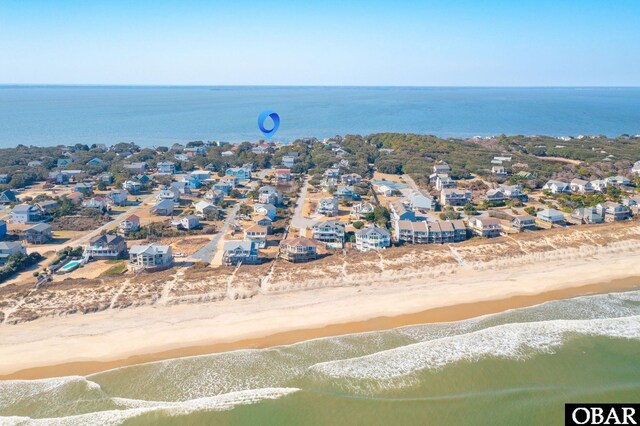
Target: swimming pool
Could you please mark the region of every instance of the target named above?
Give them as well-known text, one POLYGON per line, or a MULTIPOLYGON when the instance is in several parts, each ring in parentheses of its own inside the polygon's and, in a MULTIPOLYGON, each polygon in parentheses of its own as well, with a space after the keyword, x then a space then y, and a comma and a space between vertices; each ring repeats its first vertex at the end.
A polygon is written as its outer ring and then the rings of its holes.
POLYGON ((75 260, 68 263, 61 268, 60 271, 64 273, 73 271, 75 269, 80 265, 80 261, 75 260))

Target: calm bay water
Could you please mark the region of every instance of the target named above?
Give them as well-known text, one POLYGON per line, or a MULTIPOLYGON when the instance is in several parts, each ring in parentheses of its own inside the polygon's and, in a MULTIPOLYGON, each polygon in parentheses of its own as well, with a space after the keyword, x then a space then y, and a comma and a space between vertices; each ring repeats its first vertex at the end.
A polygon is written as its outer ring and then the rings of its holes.
POLYGON ((32 381, 0 381, 0 424, 101 424, 163 425, 206 424, 299 424, 303 425, 394 424, 519 425, 563 424, 563 407, 566 402, 640 401, 640 291, 579 297, 459 322, 411 326, 392 330, 319 339, 286 346, 183 358, 121 368, 85 377, 69 377, 32 381))
POLYGON ((256 124, 258 114, 264 109, 273 109, 281 115, 282 123, 275 139, 287 142, 299 137, 313 136, 321 138, 338 134, 368 134, 378 132, 406 132, 458 137, 502 134, 543 134, 556 136, 586 134, 605 134, 609 136, 640 133, 640 88, 451 88, 329 87, 144 87, 0 86, 0 147, 9 147, 17 144, 36 145, 133 142, 148 146, 195 140, 252 141, 262 138, 256 124))

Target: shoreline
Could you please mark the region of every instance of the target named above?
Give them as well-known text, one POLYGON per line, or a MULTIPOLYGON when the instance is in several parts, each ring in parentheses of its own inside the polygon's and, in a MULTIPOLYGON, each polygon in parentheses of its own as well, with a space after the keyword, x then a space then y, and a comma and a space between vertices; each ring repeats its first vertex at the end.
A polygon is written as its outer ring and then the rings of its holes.
POLYGON ((384 330, 421 324, 458 321, 476 317, 504 312, 509 310, 528 307, 551 301, 587 295, 640 289, 640 276, 635 275, 603 282, 564 287, 531 294, 516 294, 506 297, 439 306, 415 312, 395 315, 374 316, 368 319, 332 323, 319 327, 292 329, 284 331, 233 340, 197 345, 186 345, 158 351, 152 351, 112 360, 75 361, 25 368, 9 373, 1 372, 0 380, 30 380, 75 375, 90 375, 118 368, 140 364, 184 357, 204 355, 244 349, 258 349, 292 344, 313 339, 384 330))

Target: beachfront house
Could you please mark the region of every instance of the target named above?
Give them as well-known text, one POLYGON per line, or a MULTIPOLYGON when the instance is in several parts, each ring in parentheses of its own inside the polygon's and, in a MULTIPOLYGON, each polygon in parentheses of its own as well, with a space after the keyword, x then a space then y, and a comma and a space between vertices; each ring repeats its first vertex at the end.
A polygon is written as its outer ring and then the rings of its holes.
POLYGON ((331 217, 337 215, 338 211, 339 203, 337 199, 332 197, 328 197, 319 199, 317 204, 316 211, 317 214, 331 217))
POLYGON ((5 265, 10 257, 14 255, 19 254, 26 255, 26 249, 20 242, 8 241, 2 241, 0 244, 0 265, 5 265))
POLYGON ((629 208, 621 204, 615 202, 607 201, 608 202, 601 203, 596 206, 596 210, 598 214, 602 215, 606 221, 619 221, 628 219, 631 215, 631 212, 629 208))
POLYGON ((403 242, 411 244, 423 244, 429 242, 429 230, 426 221, 420 221, 398 220, 394 225, 394 239, 398 242, 403 242))
POLYGON ((455 188, 445 188, 441 190, 441 194, 440 201, 442 205, 447 206, 463 206, 470 203, 472 196, 471 191, 455 188))
POLYGON ((171 246, 167 245, 161 245, 154 243, 146 245, 133 245, 129 251, 129 256, 128 269, 134 272, 139 272, 143 271, 148 272, 154 272, 170 268, 173 264, 173 256, 171 246))
POLYGON ((552 209, 547 208, 538 212, 536 216, 538 219, 544 222, 554 224, 560 224, 565 221, 564 214, 558 210, 552 209))
POLYGON ((382 249, 390 246, 390 233, 388 229, 374 225, 359 230, 355 232, 356 244, 356 248, 361 251, 365 251, 382 249))
POLYGON ((427 222, 429 232, 428 235, 428 242, 431 243, 442 244, 446 243, 459 242, 463 241, 467 239, 467 228, 462 220, 454 220, 446 221, 427 222))
POLYGON ((317 259, 317 248, 318 244, 314 240, 303 237, 296 237, 298 238, 283 240, 280 244, 280 248, 279 252, 281 257, 286 260, 293 263, 305 262, 317 259))
POLYGON ((314 239, 323 243, 333 248, 342 248, 345 241, 345 225, 341 222, 329 220, 330 221, 324 221, 316 222, 312 227, 312 235, 314 239))
POLYGON ((512 228, 516 229, 521 232, 527 230, 532 230, 536 228, 536 221, 534 216, 528 215, 518 215, 511 220, 511 224, 512 228))
POLYGON ((486 238, 491 238, 500 236, 501 231, 502 227, 499 219, 495 218, 487 217, 473 217, 469 219, 469 227, 472 233, 478 236, 486 238))
POLYGON ((134 232, 137 232, 140 228, 140 218, 135 215, 130 215, 121 222, 118 226, 118 234, 126 236, 134 232))
POLYGON ((277 211, 276 207, 272 204, 268 203, 264 204, 260 203, 256 203, 255 205, 254 203, 254 212, 260 215, 266 216, 273 221, 274 220, 276 219, 276 215, 277 211))
POLYGON ((225 241, 223 248, 223 264, 229 266, 243 264, 258 264, 258 248, 254 242, 246 240, 233 240, 231 241, 225 241))
POLYGON ((258 248, 265 248, 267 245, 267 239, 268 231, 267 227, 256 224, 253 225, 244 230, 244 238, 255 243, 258 248))
POLYGON ((42 220, 42 215, 40 210, 35 206, 30 205, 26 204, 18 204, 10 211, 11 219, 12 223, 18 223, 22 224, 29 223, 38 222, 42 220))
POLYGON ((573 222, 577 222, 583 224, 595 224, 604 222, 604 217, 599 213, 595 207, 586 207, 582 208, 578 208, 572 212, 570 218, 573 222))
POLYGON ((24 230, 22 236, 25 241, 30 244, 44 244, 48 242, 52 239, 53 235, 52 229, 51 225, 44 223, 38 223, 24 230))
POLYGON ((104 234, 91 239, 88 245, 85 247, 84 254, 84 259, 103 260, 109 260, 118 259, 127 254, 127 248, 125 240, 119 235, 104 234))

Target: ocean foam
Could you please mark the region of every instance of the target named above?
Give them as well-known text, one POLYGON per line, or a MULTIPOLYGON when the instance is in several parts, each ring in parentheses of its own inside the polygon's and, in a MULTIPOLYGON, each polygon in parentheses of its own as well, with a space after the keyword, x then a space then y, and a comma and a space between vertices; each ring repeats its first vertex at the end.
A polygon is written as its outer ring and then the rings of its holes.
POLYGON ((263 388, 236 392, 191 400, 177 402, 149 401, 121 398, 112 398, 113 402, 125 408, 121 410, 109 410, 57 418, 43 418, 35 419, 27 417, 8 417, 0 418, 0 425, 47 425, 60 426, 83 425, 98 425, 113 426, 121 424, 127 420, 148 413, 156 411, 168 416, 188 415, 195 412, 210 411, 220 411, 229 410, 239 405, 253 404, 265 400, 274 400, 300 390, 296 388, 263 388))
POLYGON ((525 359, 540 353, 550 353, 572 335, 604 336, 608 337, 640 340, 640 316, 616 318, 580 320, 560 320, 504 324, 460 335, 426 341, 379 352, 361 357, 315 364, 309 368, 312 373, 334 379, 340 378, 384 381, 400 378, 422 370, 435 370, 460 361, 476 361, 488 357, 519 359, 525 359))

